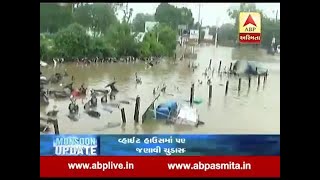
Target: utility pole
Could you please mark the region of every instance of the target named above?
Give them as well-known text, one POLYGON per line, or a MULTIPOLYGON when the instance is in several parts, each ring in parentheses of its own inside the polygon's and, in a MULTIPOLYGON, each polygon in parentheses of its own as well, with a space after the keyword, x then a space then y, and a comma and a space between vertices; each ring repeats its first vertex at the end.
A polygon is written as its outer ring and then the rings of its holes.
POLYGON ((201 17, 200 19, 200 17, 201 13, 200 15, 201 9, 201 3, 199 3, 199 7, 198 18, 199 27, 198 28, 199 31, 198 44, 200 44, 201 30, 201 23, 203 22, 200 22, 201 17))
POLYGON ((277 8, 276 15, 276 24, 277 22, 278 14, 278 10, 277 8))
POLYGON ((218 34, 218 17, 216 20, 216 26, 215 39, 215 48, 217 48, 217 44, 218 34))

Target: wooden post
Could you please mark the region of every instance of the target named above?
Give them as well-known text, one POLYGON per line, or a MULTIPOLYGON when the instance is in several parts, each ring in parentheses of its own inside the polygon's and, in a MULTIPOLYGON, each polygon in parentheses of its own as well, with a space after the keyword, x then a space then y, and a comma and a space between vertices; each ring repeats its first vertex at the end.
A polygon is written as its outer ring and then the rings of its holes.
POLYGON ((122 122, 124 125, 126 122, 126 117, 124 108, 121 108, 121 112, 122 122))
POLYGON ((210 59, 209 68, 207 69, 211 69, 212 59, 210 59))
POLYGON ((266 72, 266 79, 268 75, 268 69, 266 72))
POLYGON ((248 87, 250 90, 251 84, 251 76, 249 76, 248 81, 248 87))
POLYGON ((240 92, 241 88, 241 78, 239 78, 238 88, 238 92, 240 92))
POLYGON ((220 73, 221 67, 221 60, 219 63, 218 73, 220 73))
POLYGON ((192 106, 194 98, 194 83, 192 83, 190 95, 190 105, 192 106))
POLYGON ((233 63, 231 61, 229 69, 229 74, 232 70, 232 67, 233 63))
POLYGON ((265 84, 267 75, 265 75, 263 79, 263 84, 265 84))
POLYGON ((209 99, 213 98, 212 97, 212 84, 210 84, 209 87, 209 99))
POLYGON ((59 135, 60 134, 59 131, 58 120, 53 120, 55 121, 51 121, 53 122, 55 135, 59 135))
POLYGON ((258 68, 256 66, 256 75, 258 75, 258 68))
POLYGON ((227 80, 225 90, 225 95, 227 95, 228 91, 229 80, 228 82, 227 80))
POLYGON ((134 119, 135 123, 138 123, 139 121, 139 117, 140 103, 140 98, 141 97, 137 96, 135 106, 134 119))
POLYGON ((260 85, 260 75, 258 75, 258 88, 260 85))

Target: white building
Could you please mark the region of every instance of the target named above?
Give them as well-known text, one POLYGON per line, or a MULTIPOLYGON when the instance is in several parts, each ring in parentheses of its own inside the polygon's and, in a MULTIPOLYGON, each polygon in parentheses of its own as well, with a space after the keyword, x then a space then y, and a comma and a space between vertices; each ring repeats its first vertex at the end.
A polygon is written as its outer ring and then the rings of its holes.
POLYGON ((159 22, 150 21, 146 21, 145 24, 145 32, 148 32, 152 30, 155 26, 159 24, 159 22))

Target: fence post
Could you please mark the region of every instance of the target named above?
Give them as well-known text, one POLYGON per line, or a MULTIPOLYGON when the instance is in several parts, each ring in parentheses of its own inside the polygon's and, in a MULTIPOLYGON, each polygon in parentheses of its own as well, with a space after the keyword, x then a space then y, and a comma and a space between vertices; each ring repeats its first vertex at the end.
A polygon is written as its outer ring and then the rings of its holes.
POLYGON ((137 96, 135 106, 134 119, 135 123, 138 123, 139 121, 139 117, 140 103, 140 98, 141 97, 137 96))

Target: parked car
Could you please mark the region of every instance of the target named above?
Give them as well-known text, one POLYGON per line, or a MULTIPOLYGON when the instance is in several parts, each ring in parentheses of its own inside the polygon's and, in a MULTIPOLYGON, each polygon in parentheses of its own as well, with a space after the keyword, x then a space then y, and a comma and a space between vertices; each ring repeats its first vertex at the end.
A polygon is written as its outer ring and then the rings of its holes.
POLYGON ((280 53, 280 45, 278 45, 277 48, 277 53, 281 54, 280 53))

